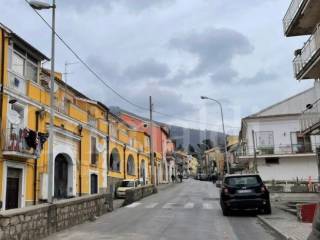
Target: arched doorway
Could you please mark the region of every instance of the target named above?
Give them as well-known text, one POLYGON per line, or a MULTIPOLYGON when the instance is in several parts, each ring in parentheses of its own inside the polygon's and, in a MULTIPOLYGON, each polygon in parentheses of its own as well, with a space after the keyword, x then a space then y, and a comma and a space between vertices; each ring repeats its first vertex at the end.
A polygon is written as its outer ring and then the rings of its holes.
POLYGON ((128 156, 127 163, 127 171, 128 175, 132 175, 131 176, 135 175, 135 168, 134 159, 132 155, 131 154, 128 156))
POLYGON ((115 171, 120 172, 120 157, 119 152, 115 147, 111 152, 110 158, 109 167, 111 171, 115 171))
POLYGON ((54 197, 58 199, 67 198, 68 196, 68 173, 69 157, 65 154, 58 154, 55 159, 54 179, 54 197))
POLYGON ((143 160, 141 161, 140 172, 140 178, 144 179, 143 180, 143 185, 147 184, 146 183, 146 179, 145 164, 145 160, 143 160))

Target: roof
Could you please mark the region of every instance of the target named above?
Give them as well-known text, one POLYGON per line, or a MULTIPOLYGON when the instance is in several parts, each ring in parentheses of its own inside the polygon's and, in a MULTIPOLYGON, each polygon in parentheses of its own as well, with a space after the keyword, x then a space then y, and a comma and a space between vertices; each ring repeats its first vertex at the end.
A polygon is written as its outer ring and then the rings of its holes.
POLYGON ((19 42, 27 48, 30 49, 43 60, 51 60, 48 57, 36 48, 33 46, 28 42, 14 32, 9 28, 3 24, 1 23, 0 22, 0 27, 8 33, 9 37, 19 42))
POLYGON ((316 87, 314 87, 318 84, 315 83, 315 86, 290 97, 274 104, 265 108, 258 112, 248 116, 245 119, 255 118, 281 116, 294 116, 299 114, 299 116, 304 109, 305 109, 307 104, 310 103, 314 102, 316 98, 316 87))
POLYGON ((258 174, 228 174, 224 176, 227 177, 231 177, 246 176, 261 176, 258 174))

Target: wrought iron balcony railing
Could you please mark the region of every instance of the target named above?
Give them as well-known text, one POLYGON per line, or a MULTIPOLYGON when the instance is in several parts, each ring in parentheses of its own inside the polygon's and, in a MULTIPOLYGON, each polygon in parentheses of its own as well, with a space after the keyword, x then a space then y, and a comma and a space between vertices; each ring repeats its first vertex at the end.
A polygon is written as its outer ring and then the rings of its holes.
MULTIPOLYGON (((256 154, 257 156, 272 155, 282 155, 297 154, 301 154, 316 153, 316 147, 320 147, 320 143, 318 144, 292 144, 273 146, 257 146, 256 149, 256 154)), ((247 147, 243 150, 237 152, 238 156, 254 156, 254 148, 252 147, 247 147)))
POLYGON ((297 50, 295 55, 296 55, 293 61, 295 75, 298 76, 304 68, 309 62, 312 58, 320 49, 320 25, 318 25, 315 32, 311 36, 304 45, 302 49, 301 50, 297 50))
POLYGON ((305 132, 306 130, 310 129, 317 124, 320 123, 320 99, 319 99, 312 104, 308 105, 309 107, 304 111, 302 113, 300 117, 300 128, 301 132, 305 132))
POLYGON ((292 0, 290 5, 283 19, 283 24, 284 32, 288 32, 287 31, 295 17, 298 11, 304 0, 292 0))
POLYGON ((35 157, 34 150, 30 148, 27 144, 25 130, 22 128, 11 128, 9 129, 5 129, 2 133, 2 137, 1 135, 2 141, 2 147, 3 153, 4 155, 8 155, 16 157, 27 158, 33 158, 35 157))

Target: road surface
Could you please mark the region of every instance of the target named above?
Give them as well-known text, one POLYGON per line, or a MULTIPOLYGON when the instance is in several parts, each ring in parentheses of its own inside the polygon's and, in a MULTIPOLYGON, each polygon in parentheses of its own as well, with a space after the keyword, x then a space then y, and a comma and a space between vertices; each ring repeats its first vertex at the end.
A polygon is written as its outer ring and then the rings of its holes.
POLYGON ((252 214, 244 214, 228 217, 223 217, 219 204, 219 190, 210 182, 204 182, 188 179, 181 184, 177 184, 147 198, 123 208, 118 209, 97 219, 95 222, 86 223, 58 233, 47 238, 49 240, 55 240, 59 239, 70 240, 98 240, 102 239, 111 240, 220 240, 280 240, 281 238, 260 223, 258 219, 252 214))

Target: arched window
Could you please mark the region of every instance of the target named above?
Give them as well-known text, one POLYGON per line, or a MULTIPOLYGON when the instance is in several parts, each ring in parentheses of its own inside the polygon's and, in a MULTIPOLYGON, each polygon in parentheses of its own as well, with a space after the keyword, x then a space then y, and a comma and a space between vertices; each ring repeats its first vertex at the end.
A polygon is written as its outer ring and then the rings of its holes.
POLYGON ((135 168, 134 159, 132 155, 131 154, 128 156, 127 163, 127 173, 130 175, 135 175, 135 168))
POLYGON ((111 171, 120 171, 120 158, 118 150, 115 148, 111 151, 110 160, 110 164, 109 162, 110 166, 109 167, 111 171))

